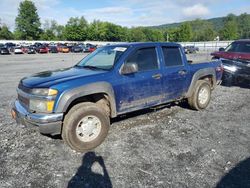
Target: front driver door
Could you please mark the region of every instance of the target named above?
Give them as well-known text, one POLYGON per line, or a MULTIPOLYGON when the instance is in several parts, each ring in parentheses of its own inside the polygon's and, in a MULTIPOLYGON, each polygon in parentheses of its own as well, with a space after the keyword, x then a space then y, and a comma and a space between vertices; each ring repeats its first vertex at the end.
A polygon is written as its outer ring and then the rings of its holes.
POLYGON ((122 113, 136 110, 145 108, 153 105, 159 103, 162 98, 162 75, 157 55, 157 47, 149 47, 143 48, 138 49, 131 53, 131 55, 126 59, 124 63, 136 63, 138 66, 138 72, 126 75, 120 75, 119 82, 120 82, 119 87, 119 94, 117 98, 117 107, 118 113, 122 113))

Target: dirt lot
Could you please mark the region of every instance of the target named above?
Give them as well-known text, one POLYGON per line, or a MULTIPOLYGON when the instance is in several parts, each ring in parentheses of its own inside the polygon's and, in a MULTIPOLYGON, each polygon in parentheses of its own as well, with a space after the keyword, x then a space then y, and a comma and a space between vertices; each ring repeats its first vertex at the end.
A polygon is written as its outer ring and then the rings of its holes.
MULTIPOLYGON (((190 110, 183 105, 170 105, 155 109, 133 113, 113 120, 108 137, 103 144, 93 151, 83 154, 75 153, 66 146, 60 138, 52 138, 40 135, 36 128, 28 129, 18 125, 10 118, 10 104, 16 97, 16 87, 19 80, 23 77, 40 71, 71 66, 84 56, 80 54, 37 54, 33 55, 22 55, 0 56, 0 169, 0 187, 86 187, 96 187, 100 184, 104 187, 197 187, 250 187, 250 88, 220 86, 213 92, 211 104, 207 110, 200 112, 190 110)), ((203 55, 196 55, 195 58, 205 57, 203 55)))

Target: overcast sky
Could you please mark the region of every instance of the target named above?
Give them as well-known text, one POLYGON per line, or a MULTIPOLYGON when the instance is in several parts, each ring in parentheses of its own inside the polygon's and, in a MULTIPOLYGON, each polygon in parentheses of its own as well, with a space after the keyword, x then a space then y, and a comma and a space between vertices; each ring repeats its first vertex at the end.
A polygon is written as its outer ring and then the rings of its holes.
MULTIPOLYGON (((224 16, 229 13, 240 14, 245 12, 250 13, 250 0, 117 0, 66 0, 33 0, 37 8, 42 24, 45 19, 53 19, 61 24, 65 24, 70 17, 83 16, 90 22, 96 19, 103 21, 107 21, 124 26, 148 26, 157 25, 195 19, 196 18, 210 18, 224 16)), ((15 26, 15 16, 16 18, 19 4, 22 0, 0 0, 0 19, 13 30, 15 26)))

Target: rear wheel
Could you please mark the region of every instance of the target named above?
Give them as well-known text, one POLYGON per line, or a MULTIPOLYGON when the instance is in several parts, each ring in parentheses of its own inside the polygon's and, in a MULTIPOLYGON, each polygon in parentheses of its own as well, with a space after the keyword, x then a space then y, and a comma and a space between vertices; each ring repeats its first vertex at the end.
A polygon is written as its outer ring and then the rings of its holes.
POLYGON ((210 101, 211 97, 211 87, 210 83, 204 80, 198 80, 195 86, 192 96, 189 98, 188 99, 188 103, 192 109, 199 110, 205 109, 208 105, 210 101))
POLYGON ((104 140, 108 133, 110 122, 110 120, 105 111, 101 108, 97 104, 88 102, 84 102, 73 107, 72 108, 65 117, 64 123, 62 131, 62 137, 66 144, 70 146, 74 150, 79 152, 83 152, 94 148, 101 144, 104 140))

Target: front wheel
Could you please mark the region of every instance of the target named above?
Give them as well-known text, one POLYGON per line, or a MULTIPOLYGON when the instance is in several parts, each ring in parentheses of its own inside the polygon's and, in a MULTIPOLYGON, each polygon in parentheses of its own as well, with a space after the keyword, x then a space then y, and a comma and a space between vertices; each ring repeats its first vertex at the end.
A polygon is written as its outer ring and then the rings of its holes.
POLYGON ((188 98, 188 103, 192 109, 198 110, 202 110, 206 108, 208 105, 210 101, 211 97, 211 87, 210 83, 204 80, 198 80, 193 91, 193 92, 192 96, 188 98))
POLYGON ((110 120, 107 114, 102 108, 94 103, 85 102, 74 106, 71 109, 66 116, 63 124, 62 135, 64 142, 68 145, 74 150, 79 152, 83 152, 94 148, 101 144, 104 140, 108 133, 110 122, 110 120))

